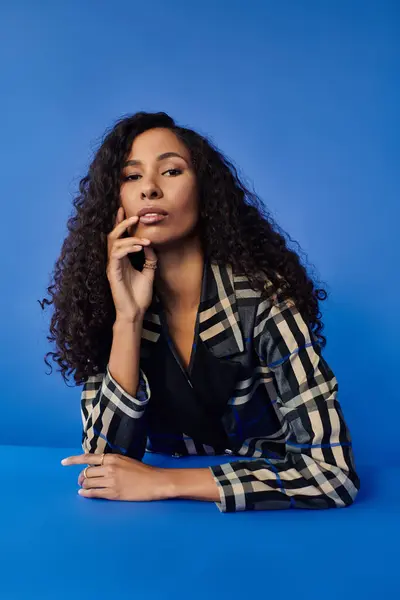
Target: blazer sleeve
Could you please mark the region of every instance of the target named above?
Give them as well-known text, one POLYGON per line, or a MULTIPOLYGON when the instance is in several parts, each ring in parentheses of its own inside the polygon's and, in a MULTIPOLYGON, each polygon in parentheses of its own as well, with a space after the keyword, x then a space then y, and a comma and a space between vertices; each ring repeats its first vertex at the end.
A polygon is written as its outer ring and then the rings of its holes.
POLYGON ((338 384, 334 374, 321 354, 320 346, 292 300, 285 300, 271 307, 270 301, 264 299, 258 306, 254 331, 254 344, 259 360, 265 386, 267 399, 273 403, 284 432, 286 431, 285 454, 282 458, 262 458, 235 462, 209 467, 218 486, 221 501, 216 503, 221 512, 294 508, 317 509, 346 507, 352 504, 360 487, 360 480, 356 473, 350 433, 345 421, 337 396, 338 384))
POLYGON ((149 384, 145 373, 140 368, 138 390, 135 398, 126 392, 111 375, 107 363, 106 372, 91 376, 85 381, 81 395, 81 414, 83 427, 82 436, 82 447, 85 453, 113 453, 122 454, 141 461, 145 452, 147 438, 146 415, 145 410, 151 395, 149 384))

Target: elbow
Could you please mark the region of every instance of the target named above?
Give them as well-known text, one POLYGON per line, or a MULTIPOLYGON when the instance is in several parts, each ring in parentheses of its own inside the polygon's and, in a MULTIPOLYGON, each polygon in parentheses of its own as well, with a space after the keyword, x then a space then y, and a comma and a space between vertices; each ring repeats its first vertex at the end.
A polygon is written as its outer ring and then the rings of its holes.
POLYGON ((354 504, 356 498, 358 493, 358 491, 351 496, 347 494, 345 498, 341 498, 340 502, 337 502, 337 508, 346 508, 354 504))
POLYGON ((337 495, 336 500, 336 508, 345 508, 351 506, 355 501, 358 495, 360 488, 360 479, 358 475, 354 469, 349 472, 342 471, 342 476, 340 479, 340 484, 336 490, 337 495))
POLYGON ((360 489, 360 479, 354 467, 354 463, 351 465, 340 466, 326 463, 318 463, 319 471, 319 482, 314 477, 313 484, 317 493, 314 506, 317 508, 345 508, 354 504, 360 489))
POLYGON ((352 470, 347 476, 348 479, 351 484, 351 488, 349 484, 349 488, 350 490, 349 493, 349 497, 346 503, 346 506, 349 506, 353 504, 357 497, 359 493, 360 489, 360 479, 358 473, 354 470, 352 470))

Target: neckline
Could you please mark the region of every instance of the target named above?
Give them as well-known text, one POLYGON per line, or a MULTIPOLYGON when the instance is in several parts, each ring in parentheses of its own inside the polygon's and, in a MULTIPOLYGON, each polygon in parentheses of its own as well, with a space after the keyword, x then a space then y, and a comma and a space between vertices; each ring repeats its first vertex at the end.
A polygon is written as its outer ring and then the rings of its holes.
MULTIPOLYGON (((190 384, 190 377, 193 370, 193 366, 195 357, 195 352, 198 342, 199 320, 199 315, 200 311, 198 307, 196 316, 193 340, 189 362, 187 369, 182 362, 177 351, 173 338, 171 337, 163 305, 160 308, 160 320, 163 332, 165 336, 166 341, 175 359, 187 378, 190 384)), ((200 302, 199 305, 200 308, 200 302)))

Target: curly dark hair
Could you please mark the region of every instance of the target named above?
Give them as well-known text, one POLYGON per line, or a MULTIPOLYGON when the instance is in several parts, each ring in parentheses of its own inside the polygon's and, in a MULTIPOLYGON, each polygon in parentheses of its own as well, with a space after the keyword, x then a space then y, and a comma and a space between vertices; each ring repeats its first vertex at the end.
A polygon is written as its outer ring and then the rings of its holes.
MULTIPOLYGON (((118 120, 111 129, 106 131, 87 173, 79 182, 79 193, 73 202, 76 212, 67 222, 69 233, 64 241, 54 269, 54 283, 46 289, 52 300, 38 300, 41 306, 54 303, 55 309, 51 319, 49 342, 56 341, 58 352, 48 352, 43 360, 52 368, 46 357, 51 354, 59 366, 66 384, 68 375, 74 370, 75 385, 81 385, 89 376, 105 370, 112 347, 112 329, 116 316, 112 294, 106 273, 107 263, 107 235, 114 227, 116 213, 120 205, 120 190, 122 169, 135 137, 146 130, 158 127, 170 129, 188 147, 197 177, 200 207, 199 230, 205 258, 221 264, 230 264, 235 273, 245 274, 254 290, 262 290, 262 296, 270 298, 291 299, 312 330, 321 347, 325 347, 326 339, 321 333, 323 326, 320 320, 319 301, 328 298, 325 289, 316 289, 295 251, 288 248, 285 236, 292 240, 276 223, 257 195, 246 188, 239 178, 236 168, 216 147, 210 140, 191 129, 178 126, 172 118, 163 112, 154 113, 138 112, 118 120)), ((141 270, 145 259, 143 252, 128 255, 133 267, 141 270)))

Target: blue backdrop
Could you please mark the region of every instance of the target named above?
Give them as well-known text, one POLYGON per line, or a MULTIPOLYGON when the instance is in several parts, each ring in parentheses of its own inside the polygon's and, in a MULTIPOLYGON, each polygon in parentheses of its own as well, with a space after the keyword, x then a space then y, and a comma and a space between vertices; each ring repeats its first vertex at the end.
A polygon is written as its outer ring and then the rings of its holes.
POLYGON ((42 357, 53 348, 46 340, 52 307, 43 312, 37 300, 44 298, 54 264, 59 253, 79 180, 85 173, 105 129, 119 117, 140 110, 165 111, 180 123, 206 134, 232 159, 245 179, 263 199, 283 229, 299 242, 331 296, 321 304, 328 342, 324 354, 339 380, 339 397, 353 437, 357 463, 400 462, 397 444, 400 415, 397 384, 399 325, 399 252, 398 248, 399 196, 399 83, 398 3, 386 1, 241 1, 163 2, 93 1, 61 3, 20 1, 17 5, 2 3, 0 21, 3 90, 0 99, 2 146, 1 310, 3 315, 1 352, 2 380, 0 438, 2 444, 75 447, 81 446, 80 387, 66 387, 55 363, 51 377, 42 357))

